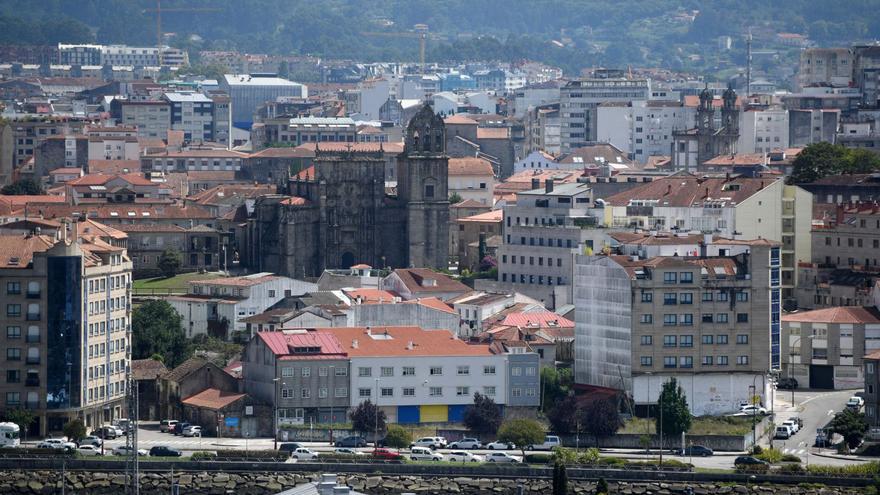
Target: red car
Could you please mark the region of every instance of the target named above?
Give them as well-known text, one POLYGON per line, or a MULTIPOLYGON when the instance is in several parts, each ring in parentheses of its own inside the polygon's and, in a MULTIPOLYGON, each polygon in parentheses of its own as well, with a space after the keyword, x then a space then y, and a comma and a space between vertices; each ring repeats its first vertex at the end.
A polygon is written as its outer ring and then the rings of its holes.
POLYGON ((372 454, 371 454, 373 458, 387 460, 401 460, 403 457, 399 454, 388 449, 384 448, 378 448, 373 450, 372 454))

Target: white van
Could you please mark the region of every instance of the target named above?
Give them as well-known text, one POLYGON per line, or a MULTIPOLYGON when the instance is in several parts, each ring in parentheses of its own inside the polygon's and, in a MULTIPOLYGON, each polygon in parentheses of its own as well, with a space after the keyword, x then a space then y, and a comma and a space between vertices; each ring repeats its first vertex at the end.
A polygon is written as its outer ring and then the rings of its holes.
POLYGON ((786 425, 781 425, 776 428, 774 439, 789 439, 792 435, 792 430, 790 426, 786 425))
POLYGON ((414 461, 443 461, 444 457, 441 453, 435 452, 431 449, 427 447, 421 447, 415 446, 411 448, 410 459, 414 461))
POLYGON ((547 435, 543 443, 530 445, 527 450, 551 450, 556 447, 561 447, 561 442, 558 436, 551 435, 547 435))

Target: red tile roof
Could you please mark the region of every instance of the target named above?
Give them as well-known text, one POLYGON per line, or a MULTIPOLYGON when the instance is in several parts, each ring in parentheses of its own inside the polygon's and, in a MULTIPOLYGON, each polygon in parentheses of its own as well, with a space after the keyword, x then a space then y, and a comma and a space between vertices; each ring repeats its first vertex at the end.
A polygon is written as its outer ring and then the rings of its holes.
POLYGON ((700 205, 707 201, 723 200, 732 202, 741 203, 763 189, 772 185, 778 179, 734 177, 728 179, 724 177, 699 177, 689 174, 676 174, 671 176, 655 180, 605 198, 606 204, 612 206, 628 206, 631 200, 658 200, 658 206, 689 207, 700 205))
POLYGON ((379 143, 369 143, 357 142, 353 143, 345 142, 327 142, 313 143, 311 142, 300 145, 294 149, 303 149, 315 153, 316 148, 322 152, 328 151, 333 152, 343 152, 347 151, 356 152, 377 152, 381 149, 386 153, 397 154, 403 151, 403 142, 391 142, 379 143))
POLYGON ((880 312, 877 308, 869 307, 830 307, 816 310, 785 314, 782 318, 783 321, 790 322, 817 323, 838 323, 849 324, 880 323, 880 312))
POLYGON ((181 401, 184 405, 213 410, 220 410, 245 397, 247 394, 242 394, 222 391, 215 388, 208 388, 196 394, 186 398, 181 401))
POLYGON ((458 339, 449 330, 424 330, 419 327, 372 327, 370 331, 372 336, 367 334, 367 329, 362 327, 343 327, 339 328, 322 328, 319 332, 332 334, 341 344, 350 357, 391 357, 414 356, 488 356, 492 354, 487 345, 470 345, 458 339), (388 338, 384 337, 387 332, 388 338))
POLYGON ((139 359, 131 361, 131 367, 132 375, 135 380, 154 380, 168 371, 163 363, 152 359, 139 359))
POLYGON ((408 289, 414 293, 449 292, 459 291, 463 293, 471 291, 469 287, 445 275, 426 268, 416 268, 402 269, 395 269, 393 273, 397 275, 408 289), (431 280, 435 281, 434 285, 423 285, 425 280, 431 280))
POLYGON ((467 217, 457 219, 458 222, 485 222, 483 223, 494 222, 498 223, 502 222, 503 216, 503 211, 499 209, 500 210, 493 210, 488 212, 482 213, 467 217))
POLYGON ((477 139, 509 139, 509 129, 506 127, 478 127, 477 132, 477 139))
POLYGON ((417 304, 440 311, 452 314, 458 314, 455 310, 447 304, 438 298, 434 297, 425 297, 406 301, 402 301, 402 304, 417 304))
POLYGON ((451 176, 486 176, 490 177, 494 176, 494 171, 490 162, 484 158, 472 157, 466 157, 462 158, 450 158, 448 161, 448 174, 451 176))
POLYGON ((84 186, 103 185, 115 179, 121 179, 133 185, 150 186, 155 184, 138 173, 129 173, 131 174, 117 175, 90 174, 68 181, 67 184, 73 186, 84 186))
POLYGON ((574 328, 574 322, 565 318, 558 314, 550 311, 542 312, 521 312, 508 314, 501 323, 500 325, 511 326, 539 328, 543 327, 564 328, 574 328))
POLYGON ((308 357, 316 354, 336 358, 346 358, 346 353, 340 343, 334 335, 330 333, 314 331, 304 331, 300 333, 295 333, 288 331, 263 331, 256 334, 276 356, 308 357), (319 353, 301 354, 296 353, 294 349, 299 347, 314 348, 320 348, 319 353))
POLYGON ((294 148, 290 147, 270 147, 272 148, 267 148, 255 153, 251 154, 249 158, 306 158, 314 156, 314 152, 307 149, 298 147, 294 148))
POLYGON ((346 290, 343 292, 349 297, 353 299, 361 298, 363 302, 367 303, 380 302, 392 302, 397 296, 390 292, 384 290, 367 288, 360 288, 356 289, 346 290))
POLYGON ((446 125, 478 125, 477 121, 462 114, 456 114, 449 117, 443 120, 446 125))
POLYGON ((34 253, 46 251, 54 245, 54 240, 48 236, 42 235, 35 236, 31 235, 10 235, 0 234, 0 269, 10 269, 27 268, 32 261, 34 253))
POLYGON ((280 276, 269 274, 264 274, 260 276, 251 275, 232 277, 224 277, 211 279, 197 280, 188 281, 190 285, 207 285, 228 286, 247 287, 257 285, 266 282, 281 278, 280 276))

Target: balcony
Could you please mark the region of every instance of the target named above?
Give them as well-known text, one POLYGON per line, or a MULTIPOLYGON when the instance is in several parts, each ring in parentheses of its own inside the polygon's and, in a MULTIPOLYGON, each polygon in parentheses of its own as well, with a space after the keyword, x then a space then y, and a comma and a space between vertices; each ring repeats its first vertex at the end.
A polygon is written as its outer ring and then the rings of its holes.
POLYGON ((30 387, 39 387, 40 385, 40 381, 39 377, 27 377, 25 381, 25 386, 30 387))
POLYGON ((41 317, 41 313, 27 313, 26 318, 27 321, 40 321, 41 317))
POLYGON ((30 334, 26 335, 26 343, 38 343, 42 340, 41 339, 39 334, 30 334))
POLYGON ((27 357, 26 360, 26 364, 30 364, 34 365, 36 364, 40 364, 40 357, 27 357))
POLYGON ((41 296, 41 291, 38 290, 34 291, 28 290, 26 294, 26 298, 31 299, 39 299, 41 296))

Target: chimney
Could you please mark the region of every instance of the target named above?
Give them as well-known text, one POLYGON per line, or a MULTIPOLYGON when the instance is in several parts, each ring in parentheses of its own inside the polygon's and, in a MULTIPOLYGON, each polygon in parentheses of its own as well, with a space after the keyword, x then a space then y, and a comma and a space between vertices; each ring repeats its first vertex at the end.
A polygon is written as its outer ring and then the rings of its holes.
POLYGON ((358 341, 357 339, 353 339, 352 342, 351 347, 354 349, 358 349, 358 341))
POLYGON ((667 184, 667 188, 666 195, 672 194, 671 193, 671 184, 667 184))
POLYGON ((553 192, 554 188, 554 180, 552 179, 546 179, 545 182, 545 193, 549 193, 553 192))
POLYGON ((370 326, 366 326, 365 333, 366 335, 371 336, 371 328, 370 326))
POLYGON ((408 341, 406 348, 408 350, 413 350, 414 346, 414 344, 412 340, 408 341))
POLYGON ((532 190, 539 189, 540 187, 540 179, 536 178, 532 178, 531 181, 531 188, 532 190))

